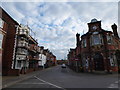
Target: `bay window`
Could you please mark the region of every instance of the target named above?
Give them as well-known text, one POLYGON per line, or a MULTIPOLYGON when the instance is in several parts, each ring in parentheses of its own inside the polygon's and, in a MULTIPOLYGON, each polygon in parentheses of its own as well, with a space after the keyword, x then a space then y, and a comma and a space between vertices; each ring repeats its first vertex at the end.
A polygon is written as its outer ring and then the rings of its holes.
POLYGON ((102 44, 102 38, 100 34, 93 34, 91 37, 91 45, 97 45, 102 44))

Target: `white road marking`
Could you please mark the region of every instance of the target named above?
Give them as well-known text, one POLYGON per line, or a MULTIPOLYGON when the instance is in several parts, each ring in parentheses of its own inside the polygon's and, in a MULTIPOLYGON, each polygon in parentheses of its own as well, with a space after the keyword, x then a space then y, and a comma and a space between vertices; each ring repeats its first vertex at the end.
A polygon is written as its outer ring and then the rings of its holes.
POLYGON ((118 84, 118 81, 115 81, 116 84, 118 84))
POLYGON ((48 84, 46 83, 17 83, 20 84, 48 84))
POLYGON ((62 88, 60 89, 67 90, 63 88, 54 84, 48 82, 41 79, 36 76, 33 76, 36 78, 41 81, 45 83, 53 86, 57 88, 62 88))
POLYGON ((110 84, 111 85, 107 88, 118 88, 118 85, 119 81, 115 81, 114 83, 110 84))

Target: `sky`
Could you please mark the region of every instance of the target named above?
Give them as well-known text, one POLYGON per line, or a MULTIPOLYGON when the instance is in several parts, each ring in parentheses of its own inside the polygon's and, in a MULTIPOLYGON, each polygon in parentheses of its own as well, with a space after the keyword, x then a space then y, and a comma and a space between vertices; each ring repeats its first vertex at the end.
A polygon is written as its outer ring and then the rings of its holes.
MULTIPOLYGON (((75 1, 77 2, 73 1, 64 0, 60 2, 55 2, 46 1, 42 1, 34 0, 34 2, 18 0, 18 2, 16 2, 13 0, 3 0, 5 1, 0 4, 5 11, 15 20, 20 24, 29 25, 29 26, 34 33, 35 39, 37 39, 38 42, 40 46, 44 46, 44 48, 47 48, 57 56, 57 59, 65 59, 67 58, 67 54, 70 48, 75 48, 76 46, 76 33, 80 33, 80 35, 81 35, 85 34, 88 30, 88 26, 87 23, 91 22, 91 19, 96 18, 99 22, 101 19, 102 24, 102 28, 106 30, 111 31, 111 25, 115 23, 118 25, 118 0, 105 0, 101 2, 98 2, 94 0, 94 2, 90 2, 87 0, 75 1)), ((119 34, 120 36, 120 31, 119 34)))

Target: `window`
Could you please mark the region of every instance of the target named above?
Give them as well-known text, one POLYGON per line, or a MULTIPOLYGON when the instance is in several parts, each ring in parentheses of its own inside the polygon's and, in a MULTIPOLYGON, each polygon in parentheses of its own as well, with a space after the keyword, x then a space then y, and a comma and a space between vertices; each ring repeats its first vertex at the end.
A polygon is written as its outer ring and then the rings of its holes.
POLYGON ((112 44, 112 37, 109 35, 107 35, 107 40, 108 44, 112 44))
POLYGON ((0 48, 1 50, 2 46, 3 34, 0 33, 0 48))
POLYGON ((82 42, 82 46, 84 49, 87 45, 86 39, 83 39, 82 42))
POLYGON ((0 17, 0 28, 3 28, 4 22, 0 17))
POLYGON ((95 34, 91 36, 91 45, 95 45, 102 44, 102 38, 100 34, 95 34))
POLYGON ((111 53, 109 57, 110 63, 111 66, 115 66, 115 63, 113 54, 111 53))
POLYGON ((20 68, 21 66, 21 61, 18 60, 17 63, 17 67, 20 68))

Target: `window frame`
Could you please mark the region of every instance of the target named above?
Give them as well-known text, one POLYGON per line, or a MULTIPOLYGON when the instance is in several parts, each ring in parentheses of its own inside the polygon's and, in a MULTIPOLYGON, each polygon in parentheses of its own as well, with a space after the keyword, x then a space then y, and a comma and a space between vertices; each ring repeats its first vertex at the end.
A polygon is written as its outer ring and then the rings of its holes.
POLYGON ((2 49, 2 45, 4 36, 0 31, 0 35, 3 37, 0 39, 0 49, 2 49))
POLYGON ((0 17, 0 28, 3 28, 4 24, 4 22, 0 17))
POLYGON ((91 46, 103 44, 103 39, 102 35, 98 33, 99 34, 95 34, 91 35, 90 42, 91 46), (95 37, 96 35, 99 40, 94 40, 97 38, 95 37), (98 42, 96 44, 96 41, 100 41, 98 42))

